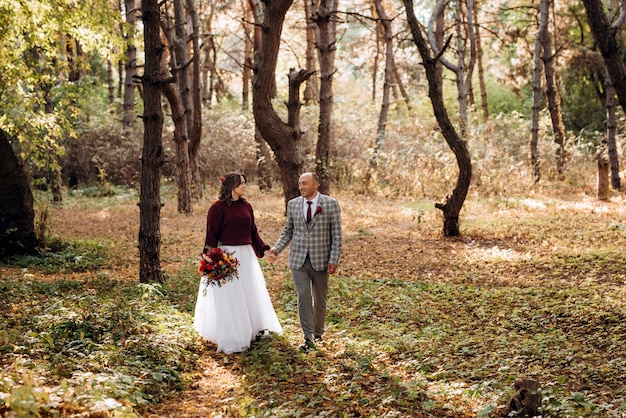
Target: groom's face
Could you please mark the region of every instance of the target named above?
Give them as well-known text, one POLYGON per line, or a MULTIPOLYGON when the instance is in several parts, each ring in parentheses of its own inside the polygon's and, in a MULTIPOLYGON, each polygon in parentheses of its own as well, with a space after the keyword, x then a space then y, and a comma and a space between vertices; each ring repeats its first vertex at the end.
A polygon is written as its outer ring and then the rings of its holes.
POLYGON ((313 199, 316 195, 318 190, 319 184, 312 175, 305 174, 300 177, 299 182, 299 189, 302 196, 308 200, 313 199))

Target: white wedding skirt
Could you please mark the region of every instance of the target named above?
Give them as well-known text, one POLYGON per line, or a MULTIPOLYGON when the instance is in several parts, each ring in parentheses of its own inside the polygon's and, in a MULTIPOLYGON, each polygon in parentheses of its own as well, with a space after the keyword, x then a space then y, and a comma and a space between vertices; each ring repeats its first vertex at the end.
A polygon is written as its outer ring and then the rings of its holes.
POLYGON ((214 286, 207 286, 204 295, 204 285, 200 284, 199 292, 195 310, 194 327, 204 339, 216 344, 218 353, 222 351, 228 354, 243 351, 248 348, 259 332, 266 330, 282 334, 282 329, 280 325, 267 290, 264 277, 258 260, 251 245, 228 246, 223 244, 222 249, 234 252, 234 257, 239 260, 238 274, 239 278, 231 281, 220 287, 214 286))

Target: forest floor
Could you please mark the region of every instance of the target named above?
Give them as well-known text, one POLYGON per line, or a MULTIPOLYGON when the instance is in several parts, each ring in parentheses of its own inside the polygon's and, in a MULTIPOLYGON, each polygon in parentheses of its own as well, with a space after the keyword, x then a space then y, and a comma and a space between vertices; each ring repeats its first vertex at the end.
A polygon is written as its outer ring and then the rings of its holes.
MULTIPOLYGON (((308 356, 296 352, 301 340, 285 253, 274 266, 262 262, 270 294, 284 329, 284 336, 263 343, 262 347, 240 355, 217 354, 213 345, 205 344, 188 388, 175 398, 166 400, 144 412, 146 417, 197 417, 262 415, 283 416, 338 416, 343 409, 345 416, 487 416, 508 401, 515 378, 525 377, 537 380, 559 401, 551 416, 569 416, 577 411, 595 411, 588 416, 613 416, 626 407, 626 364, 623 346, 626 292, 626 256, 623 251, 626 232, 626 207, 622 196, 616 195, 604 203, 591 196, 579 195, 563 199, 545 195, 515 197, 468 198, 461 216, 461 238, 442 237, 442 218, 432 200, 394 199, 339 193, 343 223, 344 244, 339 269, 331 280, 328 329, 323 346, 308 356), (269 362, 276 359, 266 344, 287 354, 288 361, 305 363, 302 376, 293 373, 281 379, 269 365, 251 367, 252 358, 261 354, 269 362), (392 393, 405 401, 376 398, 375 392, 392 393), (422 402, 424 413, 418 413, 402 402, 422 402), (298 391, 318 391, 318 399, 312 395, 298 401, 298 391), (368 403, 367 391, 379 404, 368 403)), ((87 205, 78 200, 50 208, 50 233, 65 239, 102 240, 116 261, 111 270, 118 280, 138 281, 139 260, 137 246, 139 211, 136 201, 110 199, 87 205)), ((202 248, 207 210, 211 197, 195 205, 193 214, 177 214, 174 197, 166 194, 161 215, 161 258, 163 271, 170 276, 179 275, 202 248)), ((282 195, 261 192, 250 187, 247 196, 253 207, 261 236, 270 245, 277 240, 284 223, 282 195)), ((6 266, 2 274, 18 274, 6 266)), ((77 279, 86 273, 72 273, 77 279)))

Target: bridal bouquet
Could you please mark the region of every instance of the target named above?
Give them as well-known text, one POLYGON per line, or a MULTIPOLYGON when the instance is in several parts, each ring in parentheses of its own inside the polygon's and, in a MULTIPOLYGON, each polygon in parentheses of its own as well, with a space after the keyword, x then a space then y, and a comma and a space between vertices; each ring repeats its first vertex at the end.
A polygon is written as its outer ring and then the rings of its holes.
POLYGON ((237 269, 239 265, 239 261, 234 257, 233 252, 227 251, 220 248, 210 248, 210 250, 201 255, 199 270, 201 274, 201 283, 204 284, 205 288, 211 285, 220 287, 233 280, 238 278, 238 274, 237 269))

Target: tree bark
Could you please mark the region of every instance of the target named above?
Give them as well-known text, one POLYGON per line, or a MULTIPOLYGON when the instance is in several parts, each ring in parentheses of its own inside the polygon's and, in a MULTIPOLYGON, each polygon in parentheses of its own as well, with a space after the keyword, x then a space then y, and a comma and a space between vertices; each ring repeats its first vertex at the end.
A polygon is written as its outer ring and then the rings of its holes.
POLYGON ((125 78, 124 79, 124 92, 123 107, 122 126, 126 132, 131 131, 135 122, 135 90, 136 64, 136 57, 137 51, 134 45, 134 36, 136 17, 136 0, 125 0, 126 20, 129 29, 125 35, 126 45, 124 69, 125 78))
POLYGON ((534 65, 533 74, 532 114, 531 119, 531 137, 529 145, 533 180, 535 184, 539 182, 541 177, 540 168, 540 159, 538 149, 538 143, 539 121, 540 109, 542 94, 541 81, 542 69, 543 69, 541 57, 542 45, 541 39, 544 37, 544 32, 547 32, 547 24, 548 26, 547 14, 540 13, 540 22, 535 42, 533 60, 534 65))
MULTIPOLYGON (((255 127, 256 156, 257 160, 257 172, 259 187, 262 190, 270 190, 272 187, 272 175, 270 166, 271 162, 271 153, 270 148, 260 131, 257 124, 255 127)), ((253 29, 252 48, 253 49, 250 61, 251 68, 254 68, 254 57, 261 46, 262 31, 260 24, 255 24, 253 29)), ((257 5, 254 0, 248 0, 248 4, 252 15, 256 20, 258 10, 257 5)), ((275 92, 275 78, 272 76, 272 86, 269 91, 273 98, 275 92)))
POLYGON ((259 131, 258 127, 255 126, 255 141, 257 145, 256 149, 257 169, 258 181, 260 190, 271 190, 272 186, 272 181, 270 165, 271 163, 271 152, 267 143, 259 131))
POLYGON ((15 153, 7 135, 4 131, 0 129, 0 255, 30 254, 34 253, 38 244, 34 228, 34 214, 33 197, 27 176, 23 168, 24 164, 15 153))
POLYGON ((272 103, 274 81, 280 43, 280 39, 285 15, 294 0, 277 0, 266 3, 258 3, 257 7, 264 9, 255 14, 255 20, 262 16, 264 20, 255 22, 262 27, 262 35, 259 49, 255 52, 255 74, 253 82, 253 110, 257 127, 273 151, 280 170, 286 206, 287 201, 300 195, 298 184, 298 179, 302 171, 304 164, 302 153, 302 133, 299 126, 299 86, 312 74, 303 70, 299 72, 294 70, 290 71, 289 78, 288 122, 282 121, 274 109, 272 103))
POLYGON ((383 90, 381 107, 379 115, 373 153, 370 159, 368 170, 365 177, 365 187, 368 189, 372 177, 377 169, 379 156, 380 153, 384 147, 387 120, 390 103, 390 96, 393 74, 393 35, 391 26, 391 22, 388 18, 380 0, 373 0, 375 11, 383 31, 383 37, 385 44, 385 64, 383 90))
MULTIPOLYGON (((319 191, 324 194, 330 194, 330 173, 331 169, 330 150, 334 141, 332 130, 333 90, 333 76, 335 72, 334 62, 336 47, 336 25, 335 16, 338 0, 321 0, 319 7, 313 2, 312 9, 312 21, 316 24, 315 37, 318 53, 320 71, 319 114, 318 137, 316 147, 316 165, 315 170, 320 182, 319 191)), ((307 68, 309 73, 314 72, 314 68, 307 68)))
POLYGON ((190 173, 196 197, 202 198, 203 194, 203 187, 197 162, 198 152, 202 137, 202 107, 201 74, 201 65, 200 60, 201 54, 199 40, 199 19, 197 9, 195 4, 195 0, 187 0, 187 5, 192 26, 192 32, 191 36, 193 53, 191 93, 191 103, 192 107, 191 124, 188 128, 189 136, 188 157, 190 161, 190 173))
POLYGON ((616 135, 617 127, 615 105, 615 90, 609 74, 606 74, 606 85, 605 89, 606 101, 607 123, 607 131, 606 144, 610 169, 611 185, 614 190, 620 190, 621 186, 621 183, 619 175, 619 160, 616 142, 616 135))
POLYGON ((455 155, 459 170, 457 182, 451 196, 448 196, 444 204, 436 203, 435 207, 442 210, 444 217, 443 230, 444 236, 460 236, 459 225, 459 215, 468 192, 472 174, 472 166, 470 156, 466 144, 456 131, 449 118, 443 99, 441 74, 437 69, 437 55, 433 56, 422 33, 419 23, 415 15, 412 0, 403 0, 409 25, 413 39, 423 60, 429 88, 429 95, 438 124, 447 143, 455 155))
POLYGON ((481 99, 481 104, 484 122, 489 121, 489 115, 488 100, 483 67, 483 51, 480 32, 480 25, 478 19, 478 7, 474 7, 475 38, 476 40, 476 58, 481 99))
POLYGON ((140 282, 144 283, 163 282, 164 278, 162 273, 160 261, 160 213, 162 205, 160 195, 160 184, 161 170, 164 160, 164 156, 162 143, 163 115, 161 104, 161 81, 159 77, 162 55, 164 47, 160 38, 160 15, 157 0, 142 0, 142 16, 144 27, 145 69, 141 80, 144 91, 144 111, 143 115, 144 129, 144 136, 141 163, 142 169, 141 174, 140 197, 139 207, 140 211, 139 245, 140 261, 140 282))
POLYGON ((607 70, 613 81, 618 100, 621 107, 626 113, 626 73, 623 58, 616 37, 617 30, 623 22, 626 13, 623 6, 620 9, 620 15, 614 24, 610 24, 603 6, 603 1, 599 0, 583 0, 586 12, 588 22, 595 40, 604 60, 607 70))
MULTIPOLYGON (((315 57, 316 43, 316 34, 314 17, 312 17, 315 9, 320 1, 314 0, 303 0, 304 4, 305 16, 307 24, 306 27, 306 40, 307 44, 306 53, 306 71, 316 71, 315 57)), ((304 100, 304 104, 307 105, 318 102, 320 96, 319 85, 317 78, 314 74, 306 81, 303 98, 304 100)))
MULTIPOLYGON (((556 144, 556 163, 557 171, 560 175, 563 174, 566 158, 566 152, 565 145, 566 139, 565 128, 563 123, 560 102, 560 96, 557 89, 554 65, 553 63, 555 56, 552 52, 550 33, 546 25, 546 29, 541 32, 540 41, 542 45, 542 59, 544 66, 544 72, 546 80, 546 97, 548 105, 548 109, 551 119, 554 136, 554 140, 556 144)), ((549 21, 549 10, 552 0, 540 0, 540 7, 541 21, 543 22, 545 14, 545 20, 549 21)))
MULTIPOLYGON (((177 209, 179 213, 192 213, 192 208, 190 178, 189 151, 188 131, 187 120, 177 84, 173 82, 162 82, 162 92, 167 99, 172 111, 172 119, 174 123, 174 131, 173 140, 176 146, 177 188, 177 209)), ((167 77, 165 68, 165 64, 162 64, 160 78, 165 81, 167 77)))
POLYGON ((254 18, 250 3, 244 3, 244 14, 246 18, 242 23, 242 28, 244 32, 244 58, 242 72, 242 109, 244 112, 248 112, 250 107, 250 100, 249 95, 252 76, 253 57, 254 51, 253 47, 254 37, 254 29, 250 23, 254 18))
POLYGON ((115 99, 115 87, 113 77, 113 65, 110 59, 107 59, 107 76, 108 94, 108 98, 109 104, 113 103, 115 99))
POLYGON ((605 153, 601 152, 597 155, 597 196, 598 200, 605 201, 609 199, 609 161, 605 157, 605 153))
POLYGON ((191 131, 189 124, 192 123, 191 94, 189 75, 188 59, 186 45, 181 36, 185 37, 184 25, 179 22, 186 22, 184 10, 183 0, 175 0, 174 5, 174 25, 168 19, 161 22, 162 30, 169 45, 170 51, 170 69, 174 77, 170 77, 163 62, 161 64, 159 78, 162 82, 161 87, 162 92, 170 103, 174 125, 174 134, 173 139, 176 146, 176 152, 177 208, 179 213, 192 213, 190 170, 189 136, 191 131), (185 94, 181 89, 186 88, 185 94))
POLYGON ((409 95, 405 88, 403 83, 395 61, 395 57, 392 57, 393 79, 395 81, 395 85, 397 86, 404 101, 406 105, 408 112, 410 113, 412 109, 411 107, 409 95))

